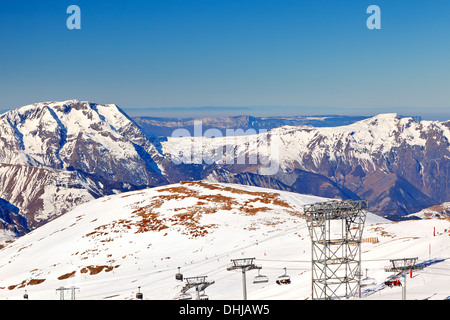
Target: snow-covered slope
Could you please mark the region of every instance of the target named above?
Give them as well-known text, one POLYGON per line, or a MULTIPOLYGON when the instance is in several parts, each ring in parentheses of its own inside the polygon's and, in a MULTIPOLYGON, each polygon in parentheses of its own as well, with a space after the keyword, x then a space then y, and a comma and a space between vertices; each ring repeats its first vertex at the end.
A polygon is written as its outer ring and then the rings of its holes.
MULTIPOLYGON (((26 289, 30 299, 59 299, 58 288, 76 286, 76 299, 134 299, 139 286, 146 299, 176 299, 184 283, 174 280, 179 266, 185 277, 206 276, 208 281, 216 282, 205 291, 211 299, 242 299, 241 274, 235 271, 226 271, 231 259, 251 257, 262 267, 261 274, 268 275, 270 282, 263 284, 252 284, 252 278, 258 274, 255 270, 247 273, 249 299, 305 299, 310 297, 310 242, 302 210, 304 204, 327 200, 322 198, 281 191, 239 185, 198 182, 187 182, 103 197, 84 204, 18 239, 0 251, 0 299, 21 299, 26 289), (292 280, 291 285, 280 286, 275 283, 276 278, 283 273, 285 266, 292 280)), ((388 275, 382 269, 389 259, 417 255, 421 261, 427 260, 435 263, 408 280, 411 291, 409 297, 442 299, 450 296, 448 289, 449 278, 443 277, 448 286, 434 284, 436 268, 449 268, 447 261, 436 262, 448 255, 450 237, 442 231, 450 226, 448 220, 428 220, 393 223, 368 213, 364 238, 377 237, 379 242, 363 242, 362 268, 369 268, 368 275, 377 278, 379 284, 363 294, 369 298, 377 298, 388 293, 397 298, 401 297, 400 290, 383 287, 382 282, 388 275), (430 284, 430 288, 414 293, 415 283, 430 284), (433 227, 443 233, 432 237, 433 227)))

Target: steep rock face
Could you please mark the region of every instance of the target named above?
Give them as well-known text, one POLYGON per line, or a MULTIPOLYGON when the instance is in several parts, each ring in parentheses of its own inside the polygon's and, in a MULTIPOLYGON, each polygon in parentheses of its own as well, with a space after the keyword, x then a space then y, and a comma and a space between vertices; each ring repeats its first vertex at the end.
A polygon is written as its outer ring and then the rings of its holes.
POLYGON ((2 164, 0 167, 0 197, 7 199, 20 209, 20 214, 25 217, 30 228, 34 228, 54 218, 63 214, 77 205, 93 199, 101 194, 89 190, 89 182, 93 185, 90 189, 94 190, 95 181, 83 181, 77 176, 76 172, 70 172, 59 170, 54 170, 23 165, 8 165, 2 164))
POLYGON ((7 241, 25 234, 29 231, 26 218, 19 213, 19 208, 13 205, 4 199, 0 198, 0 247, 2 247, 7 241))
POLYGON ((123 112, 116 105, 101 105, 73 100, 63 102, 40 103, 20 108, 6 113, 0 116, 0 126, 3 132, 0 142, 0 163, 13 164, 19 164, 60 169, 78 170, 87 174, 91 174, 109 180, 117 180, 138 185, 160 185, 164 180, 156 163, 152 158, 158 154, 157 148, 123 112))
POLYGON ((66 212, 79 204, 103 195, 164 184, 168 181, 161 173, 161 167, 156 163, 163 158, 158 151, 161 146, 156 138, 145 135, 135 123, 115 105, 102 105, 74 100, 59 102, 38 103, 10 111, 0 116, 0 195, 19 208, 22 215, 27 218, 30 228, 34 228, 66 212))
POLYGON ((395 115, 381 115, 349 126, 330 136, 329 132, 319 132, 310 141, 310 151, 302 155, 304 167, 307 171, 312 171, 328 176, 337 183, 368 199, 376 211, 385 211, 390 215, 400 215, 417 211, 428 206, 449 200, 449 191, 450 147, 449 140, 450 136, 448 128, 441 123, 423 121, 418 123, 409 118, 399 118, 395 115), (332 139, 337 135, 340 139, 332 139))
POLYGON ((249 172, 233 173, 223 169, 216 169, 210 172, 203 180, 207 182, 212 183, 216 182, 238 184, 242 185, 255 186, 285 191, 290 191, 294 192, 294 189, 278 180, 268 176, 264 176, 256 174, 249 172))

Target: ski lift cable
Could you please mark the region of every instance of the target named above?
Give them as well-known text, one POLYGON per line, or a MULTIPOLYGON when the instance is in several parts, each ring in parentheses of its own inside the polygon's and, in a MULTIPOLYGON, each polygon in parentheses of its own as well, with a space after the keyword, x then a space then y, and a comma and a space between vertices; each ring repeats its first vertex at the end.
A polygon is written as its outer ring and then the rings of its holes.
MULTIPOLYGON (((175 267, 171 268, 167 268, 145 273, 139 275, 139 278, 147 277, 147 276, 156 274, 161 273, 172 271, 176 269, 175 267)), ((311 262, 309 261, 295 260, 259 259, 257 259, 261 261, 278 262, 300 262, 302 263, 307 262, 311 262)), ((108 283, 113 281, 117 281, 117 279, 110 279, 112 280, 98 281, 83 284, 85 286, 96 285, 104 283, 108 283)), ((215 271, 219 271, 225 266, 229 264, 226 264, 219 267, 213 269, 209 271, 205 272, 205 275, 213 275, 215 271)), ((146 283, 142 285, 150 285, 159 281, 164 280, 173 276, 174 275, 170 274, 165 277, 150 282, 146 282, 146 283)), ((368 259, 362 260, 362 262, 367 261, 386 261, 392 259, 385 258, 380 259, 368 259)), ((207 261, 202 260, 202 261, 195 262, 195 264, 199 263, 202 265, 211 261, 209 260, 207 261)), ((264 269, 274 270, 280 268, 270 267, 264 267, 264 269)), ((306 271, 310 269, 289 268, 295 270, 306 271)), ((121 277, 121 279, 132 278, 137 278, 134 276, 128 276, 124 277, 121 277)), ((217 282, 229 276, 226 276, 222 278, 216 279, 217 282)), ((126 292, 131 288, 120 290, 126 292)), ((373 269, 378 269, 382 270, 384 268, 370 268, 373 269)), ((444 270, 448 270, 449 269, 441 268, 444 270)), ((450 259, 449 257, 443 259, 450 259)), ((241 250, 240 247, 237 251, 241 250)), ((214 259, 210 260, 214 261, 214 259)))
MULTIPOLYGON (((233 253, 238 252, 251 247, 254 246, 261 244, 261 243, 269 241, 285 235, 302 228, 303 227, 295 227, 290 229, 283 231, 265 239, 258 241, 258 243, 253 243, 243 246, 237 248, 223 253, 222 254, 208 257, 206 257, 206 261, 202 259, 203 260, 200 260, 194 261, 186 265, 190 266, 199 264, 202 265, 209 262, 214 260, 215 259, 220 259, 225 257, 233 253)), ((263 259, 259 259, 257 260, 261 260, 263 259)))
MULTIPOLYGON (((96 297, 101 295, 105 295, 124 292, 128 293, 136 288, 136 286, 130 286, 132 285, 120 290, 110 291, 100 293, 102 294, 98 294, 87 296, 83 296, 82 298, 84 299, 88 297, 96 297)), ((162 281, 172 277, 173 275, 171 272, 170 274, 162 278, 149 282, 140 282, 140 287, 142 288, 146 286, 148 286, 156 282, 162 281)), ((91 285, 106 284, 111 282, 115 282, 118 280, 116 279, 109 279, 109 280, 92 283, 84 283, 83 286, 84 287, 91 285)), ((132 278, 136 279, 136 276, 127 276, 120 279, 132 278)), ((147 273, 147 275, 150 274, 155 274, 160 273, 162 272, 153 272, 151 273, 147 273)), ((169 268, 171 269, 167 269, 164 271, 172 271, 173 268, 169 268)), ((135 282, 137 281, 132 281, 135 282)))
POLYGON ((427 274, 439 275, 444 276, 450 276, 450 274, 439 273, 427 271, 426 275, 427 274))
MULTIPOLYGON (((144 273, 139 275, 139 278, 146 277, 150 275, 172 271, 177 268, 173 267, 171 268, 166 268, 157 270, 150 272, 144 273)), ((193 264, 198 264, 202 265, 209 262, 214 261, 214 258, 219 258, 227 255, 231 252, 242 250, 242 247, 214 257, 210 260, 205 261, 203 260, 192 263, 193 264)), ((259 259, 257 259, 261 261, 276 262, 298 262, 300 263, 309 262, 311 261, 295 260, 259 259)), ((84 287, 88 286, 101 284, 108 283, 113 281, 117 281, 117 279, 113 279, 109 280, 89 282, 83 284, 84 287)), ((172 277, 174 275, 170 274, 165 277, 143 284, 144 285, 149 285, 162 280, 172 277)), ((229 264, 226 264, 211 270, 205 273, 209 275, 215 274, 214 272, 219 270, 229 264)), ((384 258, 378 259, 363 259, 362 262, 369 261, 387 261, 392 259, 384 258)), ((450 276, 447 274, 428 272, 437 275, 450 276)), ((120 279, 132 278, 136 278, 136 276, 125 276, 120 279)), ((272 270, 279 269, 272 267, 266 267, 263 269, 268 269, 272 270)), ((118 291, 121 292, 127 292, 131 289, 129 288, 118 291)), ((446 270, 450 270, 446 268, 433 267, 436 269, 446 270)), ((289 268, 295 270, 300 270, 304 271, 308 269, 289 268)), ((228 277, 228 275, 223 277, 215 280, 218 281, 228 277)), ((270 238, 272 239, 282 235, 278 234, 270 238)), ((283 235, 293 230, 282 232, 283 235)), ((441 258, 444 260, 450 259, 450 257, 441 258)), ((101 294, 104 294, 115 293, 113 292, 106 292, 101 294)), ((370 268, 373 269, 384 269, 382 268, 370 268)), ((245 247, 249 247, 256 244, 253 244, 245 247)), ((134 286, 130 288, 134 290, 134 286)), ((83 297, 89 297, 88 295, 83 297)))
MULTIPOLYGON (((168 275, 167 276, 150 281, 140 282, 141 286, 142 287, 151 285, 160 281, 163 281, 168 279, 172 277, 173 275, 172 273, 168 275)), ((217 270, 222 269, 229 264, 226 264, 207 272, 203 274, 207 275, 211 275, 210 273, 217 270)), ((139 278, 147 277, 149 275, 158 274, 156 273, 160 273, 163 271, 158 271, 160 272, 151 272, 139 275, 139 278)), ((127 292, 131 289, 135 288, 134 286, 119 291, 122 292, 127 292)), ((108 283, 114 281, 118 281, 115 279, 104 281, 99 283, 108 283)), ((164 272, 172 271, 175 268, 170 268, 168 269, 164 269, 163 273, 164 272)), ((136 278, 136 276, 128 276, 128 278, 136 278)), ((107 294, 109 293, 104 293, 107 294)))
MULTIPOLYGON (((207 261, 203 260, 198 260, 187 265, 193 267, 188 269, 189 270, 193 269, 195 265, 203 265, 212 261, 223 258, 235 252, 241 251, 250 247, 272 240, 303 228, 303 226, 298 226, 287 230, 283 231, 265 239, 258 241, 258 243, 252 243, 248 245, 236 248, 236 249, 214 256, 208 258, 207 261)), ((145 273, 139 275, 140 278, 155 274, 160 273, 176 270, 176 266, 171 268, 168 268, 156 270, 151 272, 145 273)), ((257 259, 260 261, 287 262, 310 263, 310 261, 294 260, 287 260, 265 259, 257 259)), ((115 279, 110 280, 102 281, 97 281, 94 283, 85 283, 84 286, 101 284, 104 283, 108 283, 112 281, 118 281, 115 279)), ((384 259, 363 259, 362 262, 367 261, 386 261, 391 259, 386 258, 384 259)), ((216 270, 220 270, 220 267, 207 272, 206 274, 210 274, 216 270)), ((134 276, 128 276, 124 278, 137 278, 134 276)), ((162 280, 159 279, 150 283, 150 284, 162 280)), ((171 274, 164 278, 169 278, 173 275, 171 274)), ((450 256, 442 259, 450 259, 450 256)), ((126 291, 130 289, 125 289, 120 291, 126 291)), ((228 277, 227 275, 221 279, 228 277)), ((300 270, 306 270, 304 269, 297 269, 300 270)))
MULTIPOLYGON (((100 295, 117 294, 123 292, 128 292, 135 289, 135 286, 131 286, 121 290, 110 291, 99 294, 85 296, 85 295, 81 296, 85 299, 91 297, 97 297, 100 295)), ((173 276, 174 275, 170 274, 163 278, 158 279, 153 281, 142 283, 141 287, 150 285, 156 282, 164 280, 173 276)), ((94 283, 85 283, 83 286, 85 287, 89 285, 95 285, 103 283, 108 283, 113 281, 117 281, 117 279, 110 279, 112 280, 101 281, 97 281, 94 283)), ((148 275, 154 274, 171 271, 175 268, 170 268, 168 269, 160 270, 147 273, 145 274, 148 275)), ((232 274, 230 274, 214 280, 218 282, 233 275, 232 274)), ((433 272, 429 272, 427 273, 438 275, 446 276, 450 276, 450 274, 437 273, 433 272)), ((219 267, 208 272, 210 274, 215 271, 219 270, 228 264, 219 267)), ((310 269, 288 268, 291 270, 295 270, 306 271, 310 269)), ((275 270, 279 270, 279 268, 271 267, 266 267, 263 269, 275 270)), ((389 259, 376 259, 376 261, 383 260, 391 260, 389 259)), ((132 276, 128 276, 124 278, 132 278, 132 276)), ((440 269, 448 270, 444 268, 440 269)), ((282 260, 278 262, 283 262, 282 260)), ((383 268, 378 268, 381 269, 383 268)))
MULTIPOLYGON (((133 282, 139 281, 139 279, 144 279, 148 276, 171 271, 178 269, 176 268, 166 268, 150 272, 142 273, 137 277, 135 275, 131 276, 119 277, 123 280, 129 278, 137 279, 133 282)), ((171 273, 167 275, 167 276, 150 281, 140 282, 141 286, 142 287, 151 285, 160 281, 163 281, 167 279, 172 277, 174 275, 171 273)), ((117 281, 117 278, 111 279, 99 281, 89 282, 83 284, 84 287, 110 283, 110 282, 117 281)), ((112 292, 105 292, 100 294, 103 295, 115 293, 120 292, 128 292, 136 287, 131 285, 130 287, 120 290, 112 292)), ((206 275, 211 275, 215 272, 219 271, 228 265, 228 264, 223 264, 219 267, 215 268, 204 273, 206 275)), ((211 261, 198 261, 202 264, 206 263, 211 261)), ((227 276, 214 280, 219 281, 222 279, 228 277, 227 276)), ((99 295, 97 294, 95 295, 91 295, 91 297, 99 295)), ((90 296, 83 296, 84 298, 90 296)))
MULTIPOLYGON (((297 231, 303 228, 303 226, 298 226, 294 227, 276 234, 265 239, 260 240, 256 243, 252 243, 223 253, 222 254, 209 257, 206 257, 207 261, 203 260, 200 260, 194 261, 186 265, 194 265, 198 264, 203 265, 203 264, 213 260, 214 259, 218 259, 223 258, 233 253, 238 252, 243 250, 260 244, 277 238, 283 236, 284 236, 292 232, 297 231)), ((264 261, 261 259, 257 259, 262 261, 264 261)))
POLYGON ((311 261, 309 260, 290 260, 274 259, 270 259, 260 258, 262 259, 257 259, 258 261, 275 262, 281 262, 304 263, 311 263, 311 261))

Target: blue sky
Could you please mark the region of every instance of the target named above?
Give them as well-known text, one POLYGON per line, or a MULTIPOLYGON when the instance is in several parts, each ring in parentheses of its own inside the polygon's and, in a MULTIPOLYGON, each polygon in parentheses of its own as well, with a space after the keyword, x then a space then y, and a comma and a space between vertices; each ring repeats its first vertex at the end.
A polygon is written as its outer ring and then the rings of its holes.
POLYGON ((307 114, 358 114, 367 115, 385 112, 395 112, 406 115, 420 115, 427 119, 450 120, 450 2, 442 0, 427 1, 299 0, 201 0, 101 1, 45 1, 2 1, 0 5, 0 109, 5 110, 36 102, 72 99, 88 100, 99 103, 113 103, 136 114, 141 110, 157 116, 172 116, 191 115, 195 112, 206 115, 226 113, 262 115, 307 114), (381 30, 370 30, 366 27, 367 7, 376 3, 381 9, 381 30), (66 28, 67 8, 72 3, 81 8, 81 30, 70 30, 66 28), (179 107, 189 107, 185 112, 179 107))

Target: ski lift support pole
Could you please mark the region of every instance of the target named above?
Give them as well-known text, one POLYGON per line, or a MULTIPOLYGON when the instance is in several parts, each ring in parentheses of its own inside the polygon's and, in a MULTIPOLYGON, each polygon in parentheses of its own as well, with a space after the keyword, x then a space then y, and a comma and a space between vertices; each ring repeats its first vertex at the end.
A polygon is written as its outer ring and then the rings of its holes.
POLYGON ((236 270, 237 269, 241 269, 242 273, 243 293, 243 300, 247 300, 246 278, 246 271, 252 270, 255 269, 261 269, 262 267, 255 265, 253 262, 255 258, 243 258, 241 259, 233 259, 231 260, 233 264, 232 266, 227 268, 228 271, 236 270))
POLYGON ((206 288, 215 283, 214 281, 206 281, 206 276, 199 276, 195 277, 191 277, 185 278, 186 284, 182 289, 181 292, 184 293, 188 291, 190 289, 195 287, 197 296, 197 300, 200 300, 200 291, 204 291, 206 288))
POLYGON ((391 264, 391 266, 385 267, 385 272, 390 272, 401 273, 402 275, 403 280, 402 291, 402 300, 406 300, 406 272, 411 270, 415 270, 422 269, 424 268, 419 266, 416 263, 418 258, 416 257, 414 258, 410 258, 392 259, 390 260, 391 264))

